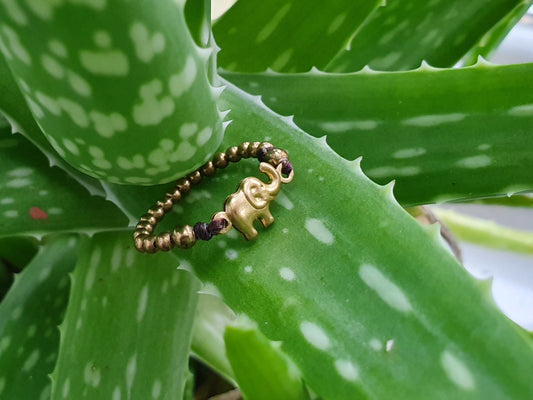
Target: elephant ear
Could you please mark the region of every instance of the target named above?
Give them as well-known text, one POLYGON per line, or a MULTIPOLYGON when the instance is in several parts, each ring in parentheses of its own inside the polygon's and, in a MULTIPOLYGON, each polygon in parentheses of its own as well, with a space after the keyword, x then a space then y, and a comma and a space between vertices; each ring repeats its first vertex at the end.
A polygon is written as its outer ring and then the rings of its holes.
POLYGON ((265 189, 265 185, 256 178, 252 178, 245 181, 243 186, 243 190, 247 200, 254 208, 259 209, 263 208, 268 204, 269 200, 269 195, 265 189))

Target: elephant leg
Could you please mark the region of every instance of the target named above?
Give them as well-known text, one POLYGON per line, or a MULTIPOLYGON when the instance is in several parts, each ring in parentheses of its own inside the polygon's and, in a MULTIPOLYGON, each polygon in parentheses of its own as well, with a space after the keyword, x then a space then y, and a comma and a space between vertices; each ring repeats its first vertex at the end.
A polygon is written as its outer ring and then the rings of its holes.
POLYGON ((236 229, 239 230, 246 240, 251 240, 255 239, 258 235, 258 233, 256 229, 252 226, 248 227, 247 225, 246 229, 240 230, 241 229, 236 229))
POLYGON ((260 221, 263 226, 263 227, 267 227, 273 223, 274 221, 274 219, 270 212, 268 208, 264 210, 264 211, 260 217, 260 221))

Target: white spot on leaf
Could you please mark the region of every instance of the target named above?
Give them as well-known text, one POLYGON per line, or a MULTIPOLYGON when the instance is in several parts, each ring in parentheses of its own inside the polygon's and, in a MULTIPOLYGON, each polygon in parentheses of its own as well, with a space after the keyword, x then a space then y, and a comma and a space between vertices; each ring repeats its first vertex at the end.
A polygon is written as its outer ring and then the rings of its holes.
POLYGON ((305 223, 305 227, 307 231, 319 241, 326 244, 330 245, 334 242, 334 238, 332 233, 326 228, 322 221, 312 218, 314 219, 307 219, 305 223))
POLYGON ((293 271, 291 269, 284 267, 280 269, 280 275, 282 278, 283 279, 288 281, 292 281, 295 279, 295 275, 293 271))
POLYGON ((375 267, 367 264, 365 264, 360 267, 359 274, 361 278, 370 288, 374 290, 383 301, 393 308, 401 312, 408 312, 412 311, 412 307, 402 290, 388 279, 375 267))
POLYGON ((357 367, 351 362, 347 360, 336 360, 334 364, 336 369, 340 376, 349 381, 356 381, 359 375, 357 367))
POLYGON ((311 345, 320 350, 328 350, 331 346, 330 340, 324 330, 314 323, 305 321, 300 324, 300 330, 305 338, 311 345))
POLYGON ((458 358, 447 350, 445 350, 441 355, 440 361, 441 365, 449 379, 455 384, 461 388, 467 390, 471 390, 475 388, 475 384, 474 379, 472 374, 466 365, 458 358))

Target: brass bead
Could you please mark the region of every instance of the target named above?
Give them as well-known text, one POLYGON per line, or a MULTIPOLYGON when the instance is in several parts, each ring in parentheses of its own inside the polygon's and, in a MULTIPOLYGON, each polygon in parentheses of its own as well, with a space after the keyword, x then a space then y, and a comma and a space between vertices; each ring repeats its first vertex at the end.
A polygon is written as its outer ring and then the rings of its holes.
POLYGON ((265 161, 276 167, 279 165, 282 159, 288 159, 288 154, 283 150, 276 148, 274 148, 267 153, 265 157, 265 161))
POLYGON ((149 221, 147 221, 143 220, 138 223, 136 227, 136 231, 150 233, 152 233, 154 228, 152 223, 151 225, 149 221))
POLYGON ((144 246, 143 248, 144 241, 144 237, 142 236, 134 236, 134 245, 136 249, 140 252, 144 253, 145 251, 144 246))
POLYGON ((264 148, 274 148, 274 147, 271 143, 267 142, 261 142, 258 148, 258 150, 264 148))
POLYGON ((226 154, 230 162, 236 162, 240 161, 241 157, 240 153, 239 155, 238 147, 236 146, 231 146, 233 147, 229 147, 226 151, 226 154))
POLYGON ((143 243, 143 247, 147 253, 153 254, 153 253, 157 252, 157 249, 155 245, 155 237, 151 235, 149 236, 144 238, 143 243))
POLYGON ((146 213, 141 216, 140 221, 146 221, 152 225, 154 225, 158 222, 156 218, 151 214, 150 213, 146 213))
POLYGON ((168 197, 165 197, 157 202, 157 205, 162 208, 163 208, 164 211, 167 212, 171 210, 173 206, 173 203, 172 198, 168 197))
POLYGON ((189 192, 191 188, 191 184, 189 180, 186 178, 180 178, 176 183, 176 189, 177 189, 182 193, 180 194, 185 194, 189 192))
POLYGON ((188 175, 187 177, 191 184, 196 184, 202 181, 202 177, 201 173, 197 170, 188 175))
POLYGON ((148 213, 152 214, 157 220, 158 221, 162 218, 164 214, 165 214, 163 209, 161 207, 157 206, 152 206, 148 211, 148 213))
POLYGON ((209 161, 202 166, 199 170, 202 176, 213 176, 216 172, 215 166, 214 166, 213 162, 209 161))
POLYGON ((238 151, 242 158, 249 158, 250 156, 249 151, 251 143, 249 142, 242 142, 238 147, 238 151))
POLYGON ((226 168, 229 163, 229 161, 225 153, 216 153, 213 158, 213 163, 216 168, 221 169, 226 168))
POLYGON ((172 249, 172 244, 170 238, 170 232, 167 232, 157 235, 155 243, 158 250, 164 251, 168 251, 172 249))
POLYGON ((175 245, 183 249, 187 249, 193 246, 196 242, 196 238, 192 227, 187 225, 178 230, 174 229, 171 235, 173 241, 175 245))
POLYGON ((180 201, 182 196, 181 197, 181 193, 179 189, 175 189, 174 191, 167 193, 167 197, 168 195, 173 201, 175 203, 180 201))
POLYGON ((262 142, 252 142, 250 146, 249 147, 248 151, 250 155, 250 157, 256 158, 257 156, 257 152, 261 143, 262 142))
POLYGON ((151 233, 146 230, 141 228, 136 228, 133 235, 134 239, 146 236, 150 234, 151 233))

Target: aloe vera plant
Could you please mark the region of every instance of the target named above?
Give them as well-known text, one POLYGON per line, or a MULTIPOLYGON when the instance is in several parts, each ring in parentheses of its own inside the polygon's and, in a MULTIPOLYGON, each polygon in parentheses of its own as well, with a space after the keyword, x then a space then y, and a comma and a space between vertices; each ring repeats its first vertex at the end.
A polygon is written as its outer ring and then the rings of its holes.
MULTIPOLYGON (((533 64, 495 66, 483 61, 533 2, 513 0, 455 2, 414 0, 410 2, 365 0, 320 2, 240 0, 211 25, 209 0, 164 0, 159 2, 90 0, 0 1, 0 166, 0 293, 7 292, 0 305, 0 399, 190 399, 203 382, 190 358, 199 359, 252 399, 450 399, 525 399, 533 397, 533 348, 530 334, 504 317, 491 298, 490 283, 473 279, 443 245, 438 225, 422 226, 402 208, 438 201, 466 201, 533 189, 530 148, 533 123, 533 64), (245 141, 268 141, 288 151, 296 174, 271 206, 276 222, 249 243, 233 231, 190 249, 154 254, 136 253, 131 237, 136 220, 182 176, 211 158, 214 152, 245 141), (19 253, 33 254, 39 248, 30 262, 19 253), (451 69, 461 59, 467 67, 451 69)), ((194 188, 162 223, 161 229, 208 220, 243 177, 259 173, 253 160, 243 160, 194 188)))

